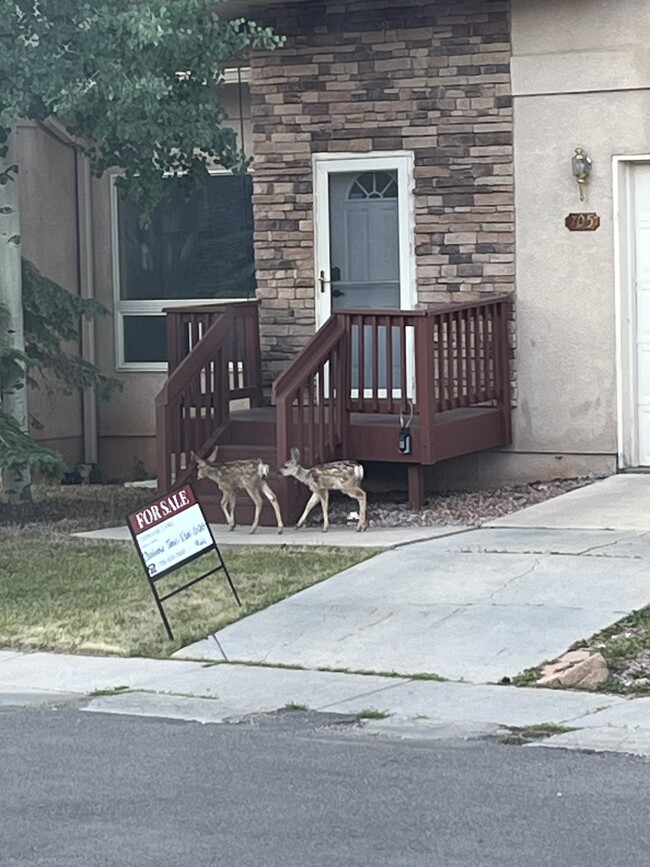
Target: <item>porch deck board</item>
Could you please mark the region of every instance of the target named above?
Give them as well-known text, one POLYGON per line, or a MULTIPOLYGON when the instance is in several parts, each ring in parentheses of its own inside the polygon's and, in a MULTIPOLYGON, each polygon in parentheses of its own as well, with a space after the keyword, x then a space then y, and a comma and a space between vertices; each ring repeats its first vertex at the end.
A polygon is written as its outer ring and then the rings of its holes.
MULTIPOLYGON (((433 432, 432 463, 486 448, 498 447, 507 443, 502 427, 500 411, 495 407, 470 407, 444 411, 433 416, 433 432)), ((421 420, 419 415, 414 416, 410 428, 412 436, 412 449, 410 455, 403 455, 398 451, 399 415, 384 413, 352 413, 350 417, 350 446, 346 457, 350 459, 402 463, 422 463, 421 420)), ((262 443, 262 437, 255 436, 254 431, 268 430, 275 425, 276 411, 274 406, 264 406, 236 411, 231 414, 231 428, 234 433, 228 439, 229 445, 223 445, 222 454, 225 460, 235 444, 252 443, 262 443), (250 432, 244 441, 240 434, 245 425, 250 432)), ((318 416, 318 407, 313 410, 318 416)))

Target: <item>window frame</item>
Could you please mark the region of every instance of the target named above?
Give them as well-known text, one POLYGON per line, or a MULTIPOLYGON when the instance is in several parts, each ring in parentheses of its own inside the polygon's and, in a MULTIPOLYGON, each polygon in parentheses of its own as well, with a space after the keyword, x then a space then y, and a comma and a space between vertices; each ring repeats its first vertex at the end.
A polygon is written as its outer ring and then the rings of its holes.
MULTIPOLYGON (((113 175, 110 180, 111 186, 111 217, 113 294, 115 333, 115 366, 117 371, 132 372, 167 372, 168 366, 167 362, 130 362, 125 359, 124 317, 129 316, 157 315, 164 317, 164 308, 202 306, 211 303, 210 299, 201 298, 146 300, 126 300, 121 298, 119 234, 118 193, 116 182, 118 175, 113 175)), ((210 176, 227 176, 231 174, 228 170, 216 168, 209 171, 210 176)), ((214 303, 225 304, 243 300, 239 297, 214 299, 214 303)))

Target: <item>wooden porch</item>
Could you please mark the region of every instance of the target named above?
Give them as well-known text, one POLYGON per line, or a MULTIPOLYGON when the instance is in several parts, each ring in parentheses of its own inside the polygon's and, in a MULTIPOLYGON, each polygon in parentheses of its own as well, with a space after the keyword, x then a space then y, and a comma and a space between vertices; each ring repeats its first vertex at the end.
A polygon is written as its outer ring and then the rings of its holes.
MULTIPOLYGON (((220 460, 259 456, 271 466, 271 484, 278 496, 286 524, 296 521, 306 501, 307 489, 272 472, 284 463, 292 446, 299 446, 305 466, 341 458, 406 465, 410 503, 416 507, 424 503, 424 468, 442 460, 511 443, 508 329, 509 299, 503 297, 414 311, 388 310, 337 311, 273 384, 272 407, 263 404, 257 301, 167 310, 169 377, 156 402, 159 489, 163 492, 192 472, 190 451, 206 454, 218 444, 220 460), (409 434, 406 444, 400 432, 409 434)), ((196 488, 210 520, 222 522, 218 491, 211 482, 200 481, 196 488)), ((245 523, 253 512, 245 495, 237 506, 238 522, 245 523)), ((262 523, 275 524, 271 510, 264 509, 262 523)))

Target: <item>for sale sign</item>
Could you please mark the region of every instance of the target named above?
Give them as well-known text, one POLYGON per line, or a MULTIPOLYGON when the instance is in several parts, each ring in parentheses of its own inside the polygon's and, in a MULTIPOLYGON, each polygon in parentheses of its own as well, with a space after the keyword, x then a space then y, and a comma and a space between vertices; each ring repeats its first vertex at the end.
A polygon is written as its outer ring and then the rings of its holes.
POLYGON ((215 540, 191 485, 186 484, 127 516, 127 522, 139 555, 148 577, 151 590, 169 638, 174 639, 162 602, 186 589, 218 571, 224 572, 237 602, 241 604, 238 595, 215 540), (202 575, 193 578, 165 595, 160 596, 156 584, 160 579, 210 551, 214 551, 218 560, 218 565, 202 575))
POLYGON ((160 577, 182 564, 215 547, 215 543, 200 506, 197 501, 192 486, 188 484, 146 506, 128 517, 131 530, 134 540, 149 576, 160 577))

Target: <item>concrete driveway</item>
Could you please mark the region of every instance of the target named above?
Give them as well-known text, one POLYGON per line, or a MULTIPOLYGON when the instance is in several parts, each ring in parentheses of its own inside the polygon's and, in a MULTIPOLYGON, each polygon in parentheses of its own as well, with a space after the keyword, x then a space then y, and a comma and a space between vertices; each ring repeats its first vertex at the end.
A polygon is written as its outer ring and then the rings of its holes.
POLYGON ((450 679, 479 683, 494 682, 559 655, 578 639, 587 637, 650 601, 650 475, 617 475, 478 528, 459 533, 457 528, 449 528, 449 535, 392 549, 227 628, 176 653, 179 658, 232 660, 356 671, 395 672, 403 675, 434 674, 450 679))

